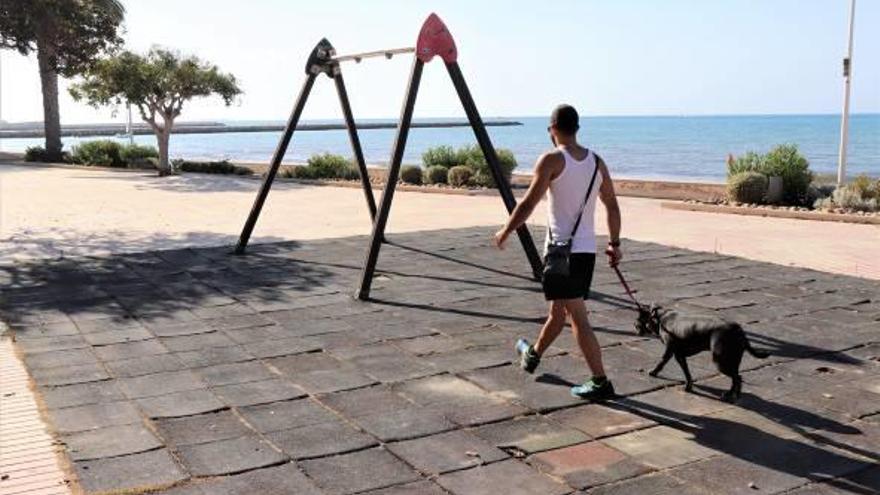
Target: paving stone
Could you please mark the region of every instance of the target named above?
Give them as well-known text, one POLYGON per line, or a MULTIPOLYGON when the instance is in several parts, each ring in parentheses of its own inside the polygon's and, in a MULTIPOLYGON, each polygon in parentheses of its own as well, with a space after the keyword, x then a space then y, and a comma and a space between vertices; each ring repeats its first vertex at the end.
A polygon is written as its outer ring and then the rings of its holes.
POLYGON ((119 387, 128 398, 135 399, 164 395, 179 392, 203 389, 206 385, 197 375, 188 370, 152 374, 129 378, 118 379, 119 387))
POLYGON ((711 449, 693 441, 693 437, 685 432, 665 426, 658 426, 600 440, 605 444, 633 458, 635 461, 655 469, 664 469, 707 458, 718 454, 718 451, 711 449))
POLYGON ((464 378, 487 390, 492 390, 495 394, 522 404, 535 411, 544 411, 583 403, 582 399, 570 395, 569 390, 580 377, 574 373, 583 365, 572 358, 565 356, 544 361, 545 371, 538 373, 537 377, 523 372, 518 365, 511 365, 475 371, 463 374, 464 378), (547 362, 564 358, 567 364, 563 366, 547 362), (563 367, 566 376, 560 376, 554 369, 563 367), (548 364, 555 368, 548 368, 548 364))
POLYGON ((588 441, 589 437, 577 430, 549 421, 543 417, 535 416, 524 417, 486 425, 474 429, 473 433, 486 441, 503 449, 509 449, 528 454, 555 449, 588 441))
POLYGON ((241 345, 250 344, 257 344, 269 340, 280 340, 290 338, 284 332, 283 328, 270 323, 269 325, 228 330, 223 331, 230 339, 241 345))
POLYGON ((31 370, 31 376, 38 385, 43 386, 58 386, 100 381, 109 379, 110 377, 100 365, 93 363, 81 365, 37 369, 31 370))
POLYGON ((397 410, 412 406, 411 402, 396 394, 386 385, 375 386, 325 395, 320 397, 320 402, 347 417, 351 418, 380 413, 390 413, 397 410))
POLYGON ((672 476, 664 473, 656 473, 616 483, 601 486, 588 491, 592 495, 642 494, 661 495, 709 495, 713 493, 697 486, 691 485, 672 476))
POLYGON ((210 332, 208 333, 160 338, 163 345, 172 352, 183 352, 197 350, 214 347, 227 347, 237 345, 234 341, 221 332, 210 332))
POLYGON ((273 325, 273 321, 263 315, 257 314, 248 314, 244 315, 225 316, 218 318, 213 318, 207 321, 210 326, 218 330, 226 331, 264 326, 273 325))
POLYGON ((38 369, 58 367, 68 367, 72 366, 96 364, 97 360, 93 353, 88 349, 73 349, 71 350, 53 351, 28 354, 25 357, 25 361, 29 369, 33 370, 38 369))
POLYGON ((425 358, 438 369, 452 373, 459 373, 478 369, 498 366, 510 363, 513 359, 512 354, 509 349, 487 348, 477 348, 473 349, 461 350, 428 356, 425 358))
POLYGON ((436 334, 397 341, 392 344, 402 350, 418 356, 439 353, 452 353, 464 349, 468 344, 464 341, 440 334, 436 334))
POLYGON ((231 347, 215 347, 191 351, 176 353, 175 357, 190 368, 198 368, 216 365, 248 361, 256 358, 242 347, 237 346, 231 347))
POLYGON ((312 399, 301 399, 240 408, 240 412, 253 427, 262 433, 302 427, 332 421, 337 418, 334 414, 323 407, 312 399))
POLYGON ((279 466, 264 468, 222 478, 199 486, 201 495, 236 495, 243 494, 278 495, 321 495, 319 489, 292 463, 287 463, 279 466))
POLYGON ((412 406, 355 417, 351 420, 366 431, 385 442, 399 440, 403 440, 452 430, 456 426, 440 412, 428 407, 412 406))
POLYGON ((163 354, 169 351, 156 339, 137 342, 132 342, 108 345, 94 348, 94 352, 104 361, 121 360, 163 354))
POLYGON ((762 493, 776 493, 785 492, 808 483, 808 479, 789 473, 777 470, 743 460, 726 456, 721 456, 672 469, 667 473, 693 486, 703 488, 708 492, 732 494, 743 494, 758 491, 762 493))
POLYGON ((448 420, 460 425, 474 425, 515 417, 528 411, 524 408, 510 403, 501 398, 489 394, 473 384, 460 378, 447 375, 442 375, 404 382, 394 389, 400 393, 422 406, 431 408, 442 413, 448 420))
POLYGON ((216 330, 203 321, 198 320, 188 322, 171 324, 162 324, 158 325, 146 322, 143 322, 156 337, 171 337, 210 333, 216 330))
POLYGON ((279 401, 283 401, 305 397, 306 393, 301 389, 283 379, 271 379, 261 381, 238 384, 226 385, 212 388, 215 394, 228 405, 241 407, 251 405, 266 404, 279 401))
POLYGON ((192 390, 136 400, 137 405, 149 418, 179 417, 205 413, 223 409, 227 407, 211 393, 204 390, 192 390))
POLYGON ((534 494, 557 495, 569 493, 571 489, 541 474, 522 463, 512 460, 505 461, 442 475, 436 480, 440 485, 454 495, 495 495, 501 493, 508 495, 530 495, 534 494))
POLYGON ((287 338, 286 339, 256 342, 257 343, 243 344, 246 351, 260 358, 267 358, 294 355, 312 352, 321 350, 321 344, 306 337, 287 338))
POLYGON ((46 352, 85 348, 90 345, 80 335, 63 335, 61 336, 27 339, 18 342, 18 346, 22 349, 25 354, 40 353, 46 352))
POLYGON ((60 438, 66 446, 67 453, 73 461, 91 460, 133 454, 160 448, 164 445, 148 430, 141 424, 112 426, 65 435, 60 438))
POLYGON ((401 484, 418 480, 419 475, 400 461, 383 449, 372 449, 363 451, 331 457, 303 461, 301 465, 308 476, 314 480, 319 487, 329 494, 351 494, 401 484), (341 477, 339 473, 346 473, 341 477))
POLYGON ((237 473, 257 468, 278 464, 286 460, 285 456, 254 435, 231 439, 216 441, 204 444, 181 446, 177 450, 182 462, 194 476, 214 476, 237 473))
POLYGON ((583 489, 638 476, 650 472, 650 468, 632 460, 622 453, 599 442, 590 442, 540 453, 529 458, 528 462, 540 471, 554 477, 563 479, 567 484, 579 489, 583 489))
POLYGON ((39 391, 46 408, 55 409, 108 402, 120 401, 125 398, 116 385, 115 380, 105 380, 105 381, 77 384, 55 387, 43 387, 39 391))
POLYGON ((435 475, 485 464, 502 460, 509 456, 491 444, 468 432, 459 430, 407 441, 394 443, 387 445, 387 449, 421 472, 435 475))
POLYGON ((185 473, 176 463, 167 450, 161 449, 125 456, 91 461, 75 462, 75 468, 80 484, 87 493, 119 491, 126 491, 137 492, 152 487, 166 486, 188 478, 185 473))
POLYGON ((599 438, 617 435, 631 431, 647 428, 656 424, 653 420, 624 411, 597 404, 587 404, 580 406, 562 410, 549 414, 547 418, 561 424, 581 431, 593 438, 599 438))
POLYGON ((122 343, 148 340, 154 338, 153 334, 149 332, 146 328, 139 326, 132 326, 128 327, 121 327, 113 330, 85 333, 83 334, 83 338, 90 344, 94 346, 101 346, 122 343))
POLYGON ((53 323, 38 325, 17 326, 13 325, 10 329, 14 334, 17 341, 33 339, 40 339, 49 337, 68 336, 77 335, 79 331, 75 324, 71 320, 58 323, 53 323))
POLYGON ((127 402, 107 402, 109 403, 94 404, 51 410, 50 414, 55 431, 62 433, 71 433, 111 426, 137 423, 141 422, 141 417, 133 406, 127 402))
POLYGON ((170 354, 161 354, 157 355, 112 361, 104 361, 104 364, 111 374, 119 378, 127 378, 153 374, 184 370, 185 366, 177 356, 170 354))
POLYGON ((393 486, 386 488, 364 492, 367 495, 444 495, 447 493, 438 485, 428 480, 401 485, 393 486))
POLYGON ((231 317, 253 317, 257 316, 254 310, 242 304, 234 303, 224 305, 201 307, 203 306, 196 306, 191 309, 192 313, 202 320, 213 320, 231 317))
POLYGON ((315 394, 328 393, 364 387, 375 384, 376 380, 365 375, 357 370, 351 365, 335 359, 323 353, 317 353, 273 359, 268 362, 273 366, 278 369, 293 382, 310 393, 315 394))
POLYGON ((251 431, 237 416, 230 411, 217 412, 176 418, 157 419, 155 423, 158 431, 169 444, 180 446, 212 442, 245 436, 251 431))
POLYGON ((203 378, 205 382, 213 386, 218 386, 244 383, 264 380, 277 377, 264 365, 258 361, 251 361, 249 362, 225 364, 201 368, 195 371, 203 378))
POLYGON ((360 432, 336 418, 332 418, 326 421, 302 427, 271 432, 265 435, 272 443, 282 449, 286 454, 295 459, 303 459, 319 457, 362 449, 376 445, 376 441, 368 435, 360 432))

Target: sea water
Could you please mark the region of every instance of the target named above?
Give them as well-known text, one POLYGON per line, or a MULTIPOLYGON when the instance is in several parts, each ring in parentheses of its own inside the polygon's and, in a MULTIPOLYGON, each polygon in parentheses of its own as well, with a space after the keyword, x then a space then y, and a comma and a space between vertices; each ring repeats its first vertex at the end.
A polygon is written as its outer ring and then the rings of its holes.
MULTIPOLYGON (((836 173, 840 132, 839 115, 769 115, 765 116, 721 116, 585 117, 581 119, 580 141, 601 155, 617 177, 697 181, 722 181, 725 176, 725 161, 728 153, 739 155, 748 151, 765 152, 777 144, 793 143, 798 145, 816 173, 831 174, 836 173)), ((281 133, 276 132, 174 135, 171 141, 171 156, 193 159, 221 159, 266 162, 271 158, 281 133)), ((538 157, 550 147, 546 117, 504 117, 524 124, 519 126, 488 127, 494 146, 512 150, 517 159, 519 171, 529 172, 538 157)), ((853 176, 862 173, 880 177, 880 114, 851 115, 847 172, 853 176)), ((285 157, 286 161, 305 162, 312 154, 327 152, 352 156, 346 130, 334 131, 305 131, 296 133, 285 157)), ((475 143, 473 132, 467 127, 455 128, 423 128, 410 130, 404 162, 418 164, 426 148, 440 145, 461 146, 475 143)), ((360 137, 366 161, 374 165, 388 164, 396 130, 361 130, 360 137)), ((0 144, 0 149, 18 151, 28 146, 41 143, 42 139, 5 139, 0 144)), ((64 138, 66 150, 85 140, 96 138, 64 138)), ((136 136, 137 143, 154 144, 152 136, 136 136)), ((226 122, 240 125, 268 122, 226 122)))

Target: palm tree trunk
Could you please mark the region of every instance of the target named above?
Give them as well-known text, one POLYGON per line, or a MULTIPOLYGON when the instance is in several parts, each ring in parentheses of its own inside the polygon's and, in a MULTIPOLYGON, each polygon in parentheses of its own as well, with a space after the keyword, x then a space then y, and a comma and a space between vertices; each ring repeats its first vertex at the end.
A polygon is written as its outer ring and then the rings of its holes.
POLYGON ((61 128, 58 95, 58 77, 55 56, 49 43, 38 43, 37 54, 42 90, 44 117, 45 147, 49 161, 61 161, 62 155, 61 128))

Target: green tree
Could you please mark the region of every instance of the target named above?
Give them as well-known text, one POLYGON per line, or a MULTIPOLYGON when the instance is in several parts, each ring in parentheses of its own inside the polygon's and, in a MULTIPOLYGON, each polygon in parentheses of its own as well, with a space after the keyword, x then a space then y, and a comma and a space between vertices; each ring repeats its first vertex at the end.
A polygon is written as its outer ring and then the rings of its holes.
POLYGON ((15 49, 24 56, 36 52, 41 80, 44 116, 46 158, 52 160, 60 159, 62 146, 58 94, 58 76, 72 77, 87 69, 98 55, 111 50, 121 44, 119 28, 124 16, 124 8, 118 0, 5 0, 0 3, 0 48, 15 49))
POLYGON ((226 105, 230 105, 241 92, 235 77, 230 74, 221 73, 217 66, 204 62, 193 56, 184 57, 169 50, 154 48, 145 56, 128 51, 97 61, 83 76, 83 81, 70 87, 70 92, 76 101, 84 100, 91 106, 119 105, 127 102, 136 106, 142 119, 150 125, 157 137, 159 152, 159 175, 166 175, 172 172, 168 159, 169 142, 175 119, 180 115, 185 102, 197 97, 220 96, 226 105))

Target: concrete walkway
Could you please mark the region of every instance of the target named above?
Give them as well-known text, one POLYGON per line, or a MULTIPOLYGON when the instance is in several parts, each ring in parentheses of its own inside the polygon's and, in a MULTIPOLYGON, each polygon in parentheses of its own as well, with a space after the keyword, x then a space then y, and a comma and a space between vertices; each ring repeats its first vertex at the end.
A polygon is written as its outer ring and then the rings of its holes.
MULTIPOLYGON (((259 184, 258 180, 193 174, 163 179, 141 172, 123 172, 0 165, 0 259, 19 259, 142 251, 163 248, 228 245, 234 242, 251 205, 259 184)), ((706 252, 711 252, 880 280, 880 226, 847 224, 662 210, 659 200, 622 198, 625 237, 706 252)), ((306 186, 280 181, 273 189, 255 233, 254 242, 319 239, 369 234, 370 224, 362 194, 359 189, 306 186)), ((388 230, 396 233, 445 228, 485 226, 487 238, 507 217, 499 198, 488 196, 470 196, 397 192, 388 230)), ((540 224, 545 214, 542 208, 533 218, 540 224)))
MULTIPOLYGON (((735 319, 747 326, 754 346, 771 352, 769 359, 744 358, 744 396, 736 406, 717 399, 731 380, 718 374, 706 352, 688 360, 697 383, 695 395, 681 391, 679 368, 671 362, 657 379, 646 374, 663 353, 659 341, 634 335, 633 312, 609 268, 598 264, 590 307, 607 368, 620 397, 598 406, 570 396, 568 388, 584 379, 588 371, 567 331, 546 354, 534 376, 519 370, 512 344, 519 337, 535 337, 545 305, 519 248, 498 252, 484 248, 485 227, 392 235, 382 252, 371 302, 356 302, 349 296, 357 281, 364 237, 258 245, 246 256, 232 256, 225 248, 186 249, 66 260, 22 262, 0 267, 0 319, 8 320, 60 445, 71 463, 73 488, 88 493, 160 493, 166 495, 245 495, 260 493, 311 495, 543 495, 584 494, 724 495, 737 493, 872 494, 880 487, 880 283, 871 281, 628 240, 627 275, 642 299, 735 319)), ((0 472, 0 494, 17 493, 18 474, 0 472)))

